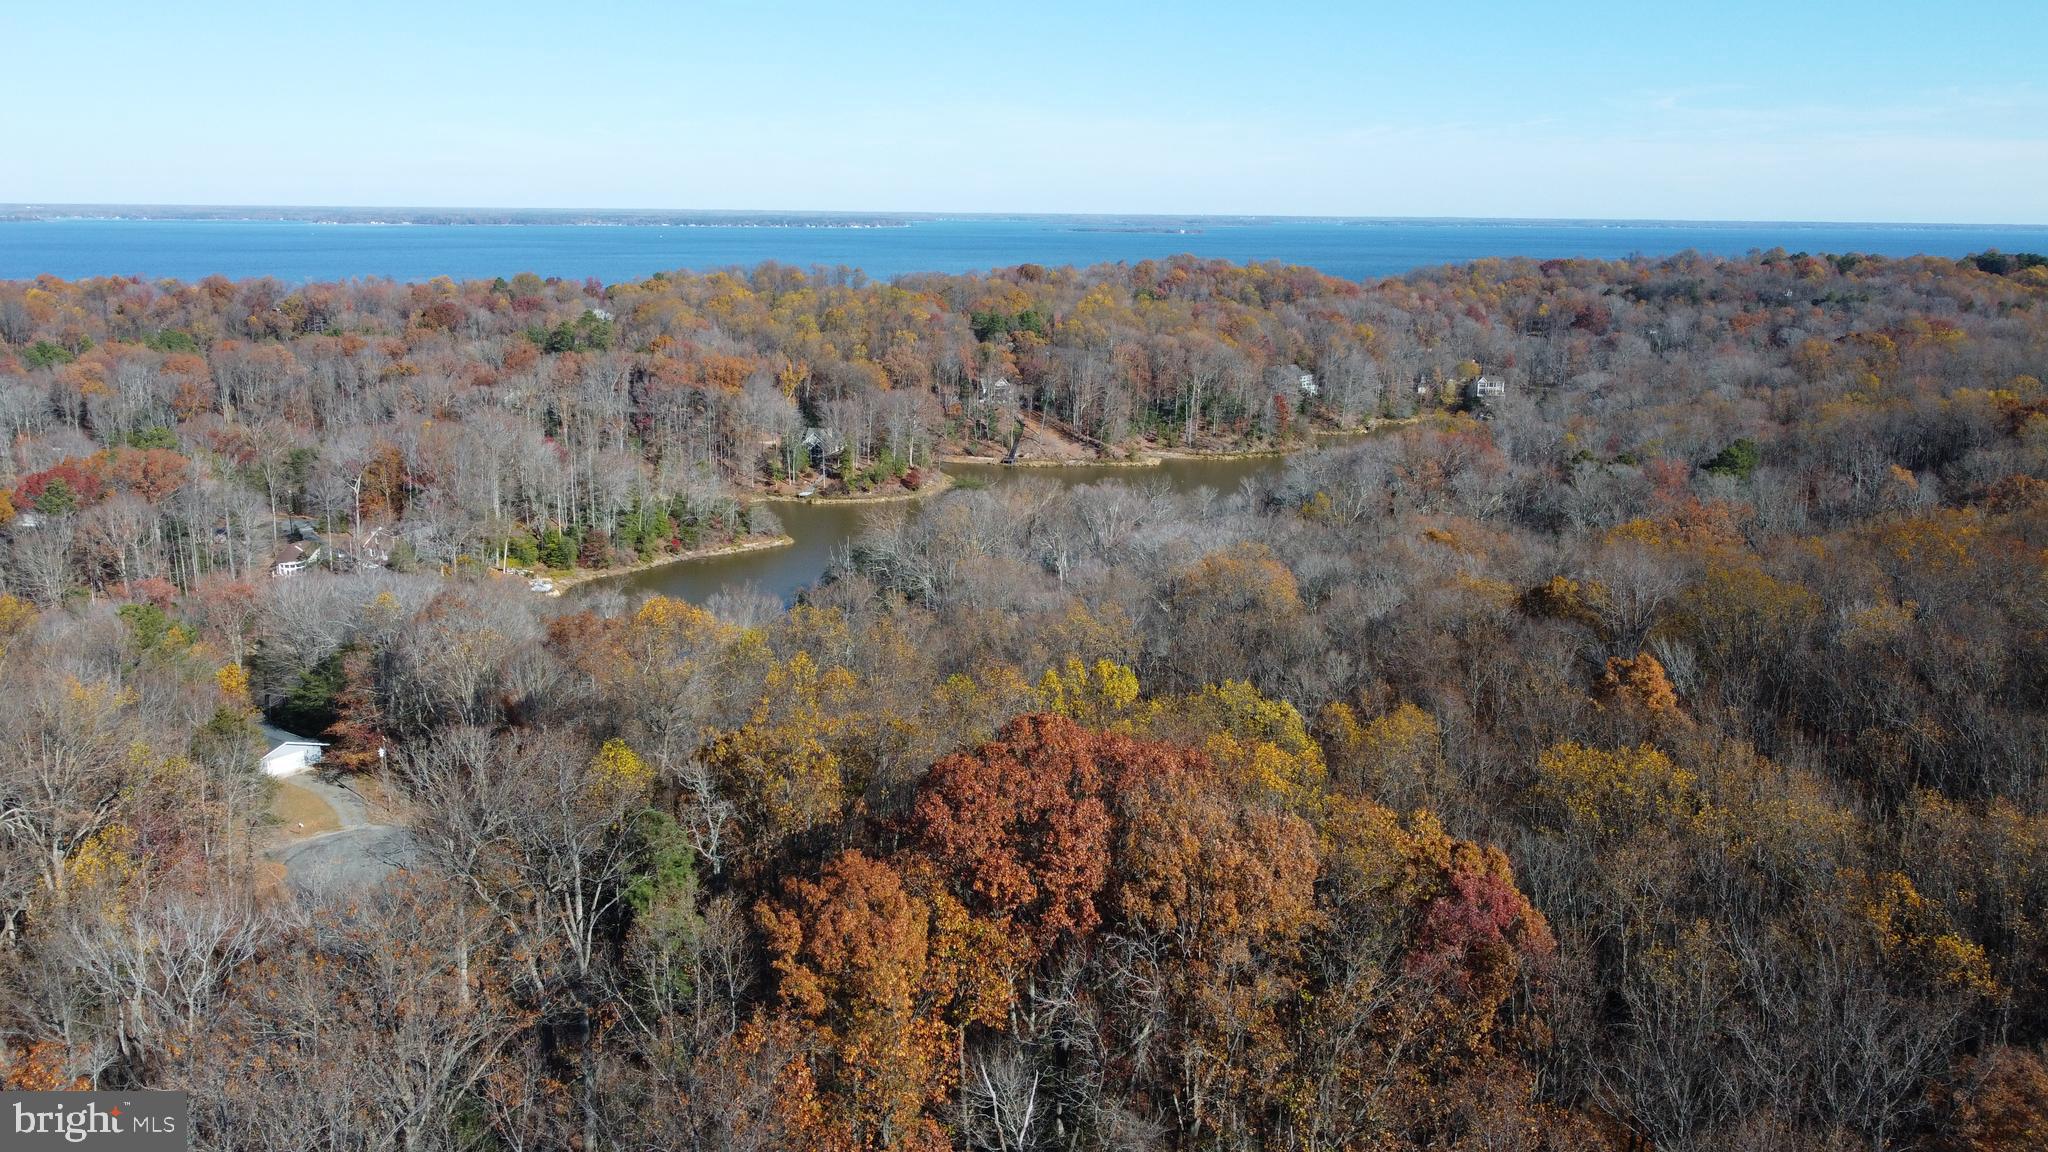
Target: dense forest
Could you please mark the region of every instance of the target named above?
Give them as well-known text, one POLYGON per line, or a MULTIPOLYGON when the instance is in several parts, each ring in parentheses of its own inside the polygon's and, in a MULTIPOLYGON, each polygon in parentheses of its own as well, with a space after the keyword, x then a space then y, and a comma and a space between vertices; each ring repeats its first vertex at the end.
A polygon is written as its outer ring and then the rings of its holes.
POLYGON ((44 555, 17 572, 47 600, 77 582, 100 590, 158 577, 186 587, 217 571, 235 577, 267 567, 283 513, 300 513, 348 534, 329 555, 391 558, 366 535, 382 525, 405 563, 600 565, 776 530, 771 515, 757 525, 735 496, 781 483, 852 492, 915 490, 937 456, 951 450, 1013 451, 1027 431, 1100 455, 1147 443, 1175 450, 1286 446, 1318 424, 1349 426, 1459 400, 1463 379, 1518 355, 1511 341, 1454 347, 1452 326, 1484 331, 1467 306, 1411 323, 1420 299, 1381 298, 1305 269, 1180 262, 1077 271, 1024 266, 994 276, 922 276, 876 285, 845 269, 810 273, 779 266, 610 286, 519 277, 471 284, 369 281, 288 288, 272 280, 146 284, 124 279, 0 284, 0 404, 12 445, 14 507, 82 513, 43 541, 44 555))
POLYGON ((2048 261, 1990 252, 1964 261, 1770 253, 1741 260, 1484 261, 1360 285, 1289 267, 1176 261, 867 282, 855 272, 777 267, 621 283, 32 282, 0 284, 0 410, 10 435, 0 538, 0 1077, 10 1089, 152 1086, 188 1090, 205 1149, 916 1149, 2023 1150, 2048 1141, 2048 261), (831 576, 791 606, 740 587, 699 605, 599 592, 550 600, 489 573, 504 562, 606 564, 774 529, 750 493, 800 477, 857 491, 910 486, 948 452, 1012 445, 1028 426, 1103 452, 1295 448, 1284 468, 1229 492, 1022 480, 879 507, 831 576), (258 718, 324 724, 325 771, 384 801, 408 830, 402 867, 379 884, 316 892, 282 875, 258 718), (278 542, 312 529, 346 562, 270 578, 278 542), (1316 449, 1314 428, 1374 429, 1316 449))

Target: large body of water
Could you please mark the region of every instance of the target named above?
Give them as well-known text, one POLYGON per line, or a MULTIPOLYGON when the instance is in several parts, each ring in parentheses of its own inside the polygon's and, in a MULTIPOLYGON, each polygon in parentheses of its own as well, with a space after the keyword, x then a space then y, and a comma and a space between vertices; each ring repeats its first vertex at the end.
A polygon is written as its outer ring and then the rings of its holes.
MULTIPOLYGON (((701 604, 720 591, 735 591, 751 586, 787 602, 824 575, 833 560, 860 531, 866 518, 891 505, 870 503, 817 501, 775 504, 772 508, 795 543, 785 547, 673 563, 575 586, 571 596, 607 589, 622 592, 632 599, 657 594, 701 604)), ((1244 479, 1276 472, 1285 464, 1283 457, 1248 457, 1244 458, 1170 459, 1151 467, 1098 466, 1036 467, 1013 468, 1000 465, 946 464, 943 469, 954 478, 969 478, 989 486, 1036 480, 1070 486, 1112 479, 1134 484, 1158 483, 1181 493, 1207 487, 1220 493, 1233 492, 1244 479)), ((914 516, 924 505, 924 500, 904 504, 914 516)))
POLYGON ((522 272, 610 282, 643 278, 657 271, 701 270, 777 261, 798 266, 849 266, 881 279, 919 271, 970 272, 1027 262, 1083 265, 1190 254, 1236 261, 1281 260, 1353 280, 1398 275, 1416 268, 1492 256, 1621 258, 1637 254, 1661 256, 1689 249, 1727 257, 1764 249, 1955 257, 1990 248, 2012 251, 2048 250, 2048 227, 1580 221, 1259 220, 1191 219, 1165 225, 1060 217, 923 218, 898 227, 467 225, 324 224, 299 221, 217 221, 90 219, 0 221, 0 279, 137 275, 150 279, 271 276, 291 283, 364 277, 485 279, 522 272))

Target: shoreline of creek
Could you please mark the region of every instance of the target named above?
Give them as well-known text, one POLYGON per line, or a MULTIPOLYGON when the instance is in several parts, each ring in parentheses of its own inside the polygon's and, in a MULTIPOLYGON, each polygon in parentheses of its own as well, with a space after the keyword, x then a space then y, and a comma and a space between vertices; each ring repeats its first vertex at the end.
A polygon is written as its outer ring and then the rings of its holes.
POLYGON ((781 504, 826 505, 890 503, 921 500, 943 493, 953 486, 954 480, 939 467, 925 472, 926 478, 916 490, 900 488, 894 491, 805 496, 782 492, 755 493, 748 497, 755 502, 781 504))
POLYGON ((742 555, 748 553, 793 546, 798 541, 787 533, 769 537, 761 537, 679 554, 661 556, 631 564, 599 569, 576 569, 560 574, 553 570, 535 570, 554 582, 555 589, 552 595, 559 595, 574 587, 605 579, 626 577, 675 565, 742 555))
POLYGON ((928 479, 918 490, 802 497, 786 492, 751 494, 745 498, 772 506, 783 521, 785 536, 684 555, 666 556, 626 567, 577 571, 572 578, 556 578, 556 596, 573 588, 604 587, 676 596, 694 601, 720 588, 755 583, 786 599, 827 567, 831 550, 842 545, 852 529, 846 518, 869 506, 917 503, 951 490, 993 482, 1002 474, 1073 475, 1078 479, 1093 473, 1128 471, 1134 476, 1164 474, 1167 483, 1176 483, 1174 472, 1211 465, 1233 468, 1272 466, 1296 453, 1314 450, 1329 442, 1365 436, 1409 421, 1383 419, 1364 429, 1317 429, 1311 441, 1287 448, 1221 451, 1146 446, 1133 459, 1028 459, 1006 464, 1000 458, 947 454, 936 457, 939 466, 925 469, 928 479), (738 557, 768 551, 767 567, 738 557), (954 476, 943 469, 954 466, 973 469, 976 476, 954 476))

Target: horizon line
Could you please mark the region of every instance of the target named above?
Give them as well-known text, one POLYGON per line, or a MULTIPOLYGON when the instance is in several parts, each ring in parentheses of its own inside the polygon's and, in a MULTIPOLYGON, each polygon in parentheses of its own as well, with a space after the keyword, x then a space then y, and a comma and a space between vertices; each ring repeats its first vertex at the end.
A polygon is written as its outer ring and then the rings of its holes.
MULTIPOLYGON (((524 207, 493 205, 371 204, 260 204, 123 201, 0 201, 0 213, 53 213, 55 219, 77 219, 81 210, 114 211, 311 213, 323 211, 413 213, 482 213, 581 216, 632 215, 689 217, 782 216, 827 219, 892 219, 925 221, 968 218, 1342 222, 1448 224, 1631 224, 1644 225, 1841 227, 2048 230, 2048 223, 1978 222, 1943 220, 1836 220, 1780 218, 1651 216, 1444 216, 1330 213, 1046 211, 1023 210, 841 209, 598 207, 524 207)), ((445 226, 489 226, 457 222, 445 226)))

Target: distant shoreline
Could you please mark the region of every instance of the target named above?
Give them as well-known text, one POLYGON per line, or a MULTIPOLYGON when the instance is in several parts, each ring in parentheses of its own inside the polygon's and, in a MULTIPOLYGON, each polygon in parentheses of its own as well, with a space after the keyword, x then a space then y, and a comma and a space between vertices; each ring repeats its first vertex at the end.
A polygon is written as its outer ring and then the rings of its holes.
POLYGON ((0 221, 82 221, 299 223, 462 226, 618 226, 819 228, 899 228, 922 222, 1009 220, 1066 222, 1075 232, 1198 234, 1198 228, 1283 224, 1426 227, 1521 227, 1544 226, 1715 229, 1794 228, 1807 229, 2048 231, 2048 223, 1873 220, 1696 219, 1648 217, 1458 217, 1374 215, 1222 213, 1218 214, 1042 212, 876 212, 825 210, 635 209, 524 208, 345 205, 184 205, 0 202, 0 221))
POLYGON ((2048 252, 2048 226, 1902 225, 1773 225, 1594 222, 1574 223, 1213 218, 987 217, 913 214, 846 216, 800 214, 554 214, 493 209, 464 215, 442 210, 259 209, 32 204, 0 207, 0 280, 127 278, 149 282, 268 278, 290 286, 364 279, 490 283, 519 273, 616 287, 681 272, 818 276, 852 283, 905 280, 922 275, 1036 276, 1049 267, 1083 269, 1121 264, 1163 269, 1192 261, 1301 268, 1360 283, 1466 267, 1480 260, 1656 261, 1690 251, 1707 260, 1739 260, 1758 252, 1850 253, 1888 259, 1961 259, 1978 252, 2048 252))
POLYGON ((0 222, 285 223, 345 226, 537 227, 630 227, 855 229, 908 227, 912 219, 898 214, 851 213, 594 210, 439 209, 431 208, 321 206, 312 207, 23 204, 0 204, 0 222))

